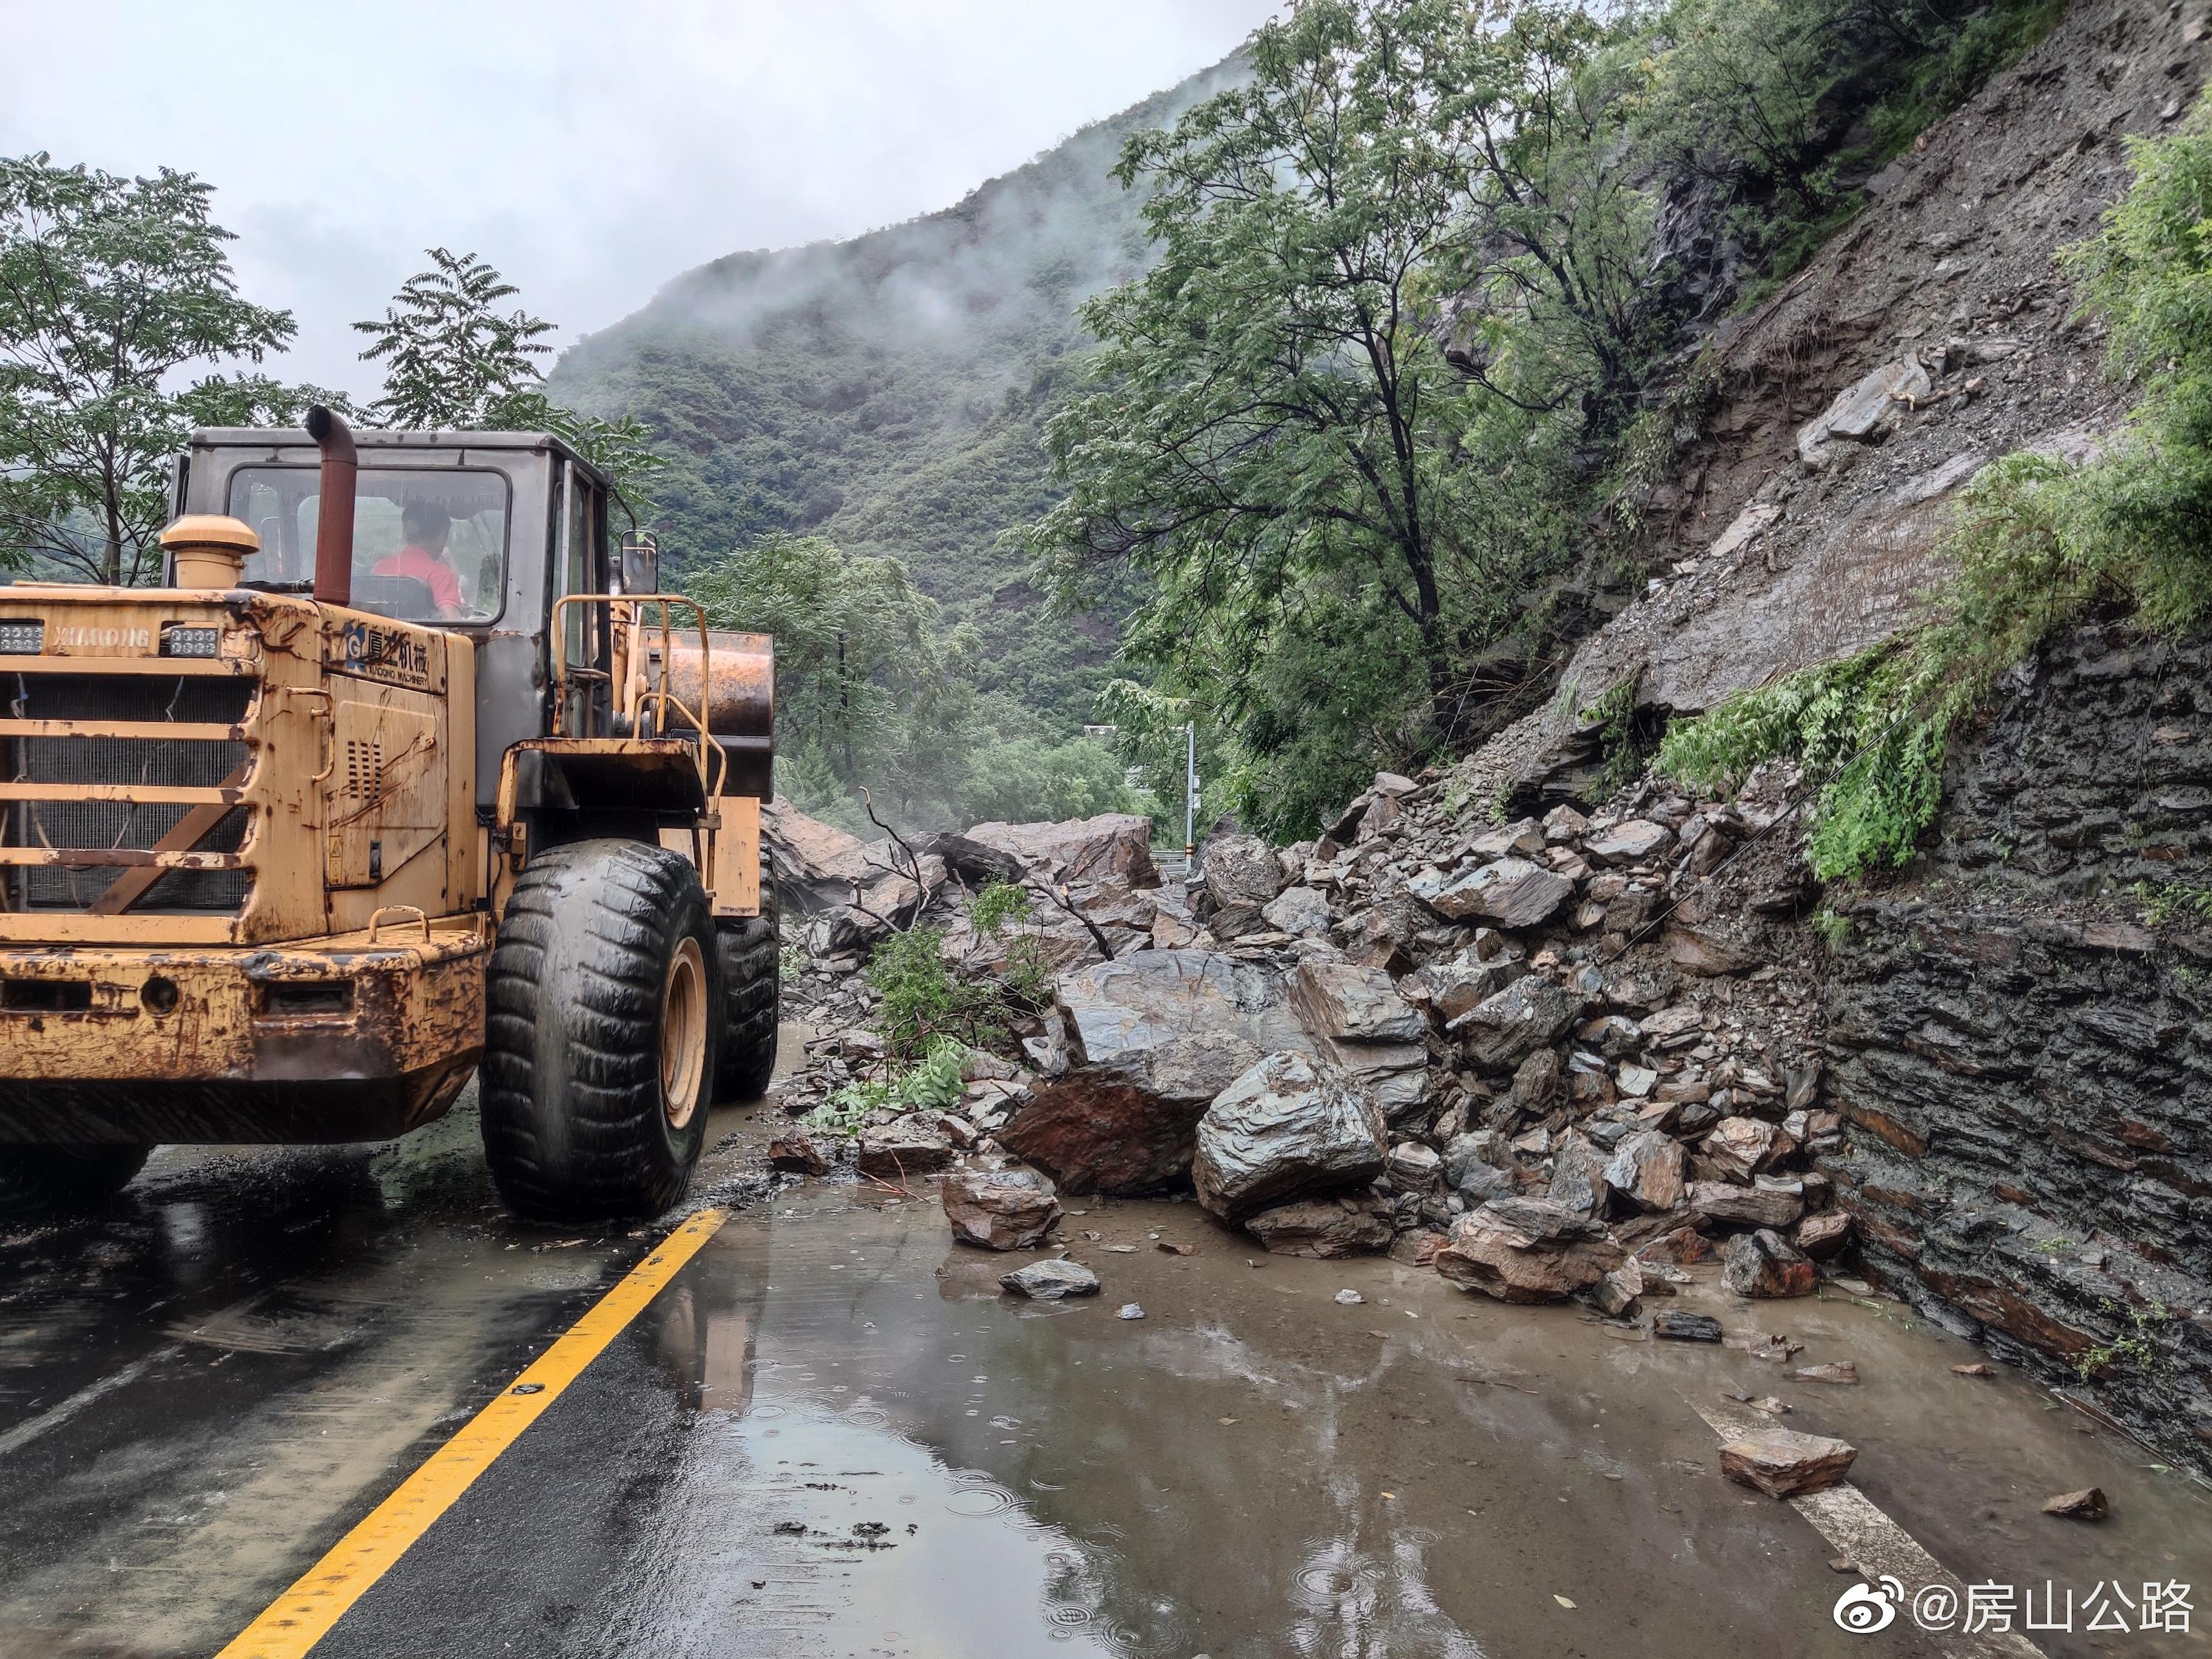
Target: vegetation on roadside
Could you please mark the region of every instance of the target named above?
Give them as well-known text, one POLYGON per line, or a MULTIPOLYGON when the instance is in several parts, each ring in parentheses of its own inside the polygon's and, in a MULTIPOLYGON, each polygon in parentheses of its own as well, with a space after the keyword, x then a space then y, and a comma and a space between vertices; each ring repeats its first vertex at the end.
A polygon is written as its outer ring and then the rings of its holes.
POLYGON ((946 930, 928 925, 892 933, 878 945, 864 973, 880 1000, 877 1014, 884 1052, 879 1075, 857 1080, 834 1093, 806 1121, 812 1127, 845 1133, 855 1133, 873 1111, 952 1110, 963 1100, 965 1066, 973 1051, 1011 1051, 1015 1022, 1049 1000, 1048 981, 1033 929, 1031 897, 1020 885, 994 880, 970 901, 968 925, 1004 952, 1004 964, 994 973, 957 973, 946 957, 946 930))
POLYGON ((2097 458, 2081 462, 2023 452, 1985 466, 1963 493, 1945 542, 1955 571, 1925 601, 1923 617, 1886 645, 1850 659, 1814 666, 1669 730, 1661 750, 1662 769, 1706 788, 1730 789, 1762 760, 1787 756, 1823 780, 1808 844, 1814 872, 1826 879, 1907 863, 1941 805, 1942 766, 1952 731, 1984 702, 1998 676, 2098 606, 2123 607, 2153 630, 2188 630, 2212 617, 2212 124, 2203 104, 2183 131, 2164 139, 2130 141, 2133 185, 2107 213, 2100 232, 2063 254, 2085 304, 2110 325, 2112 371, 2136 382, 2142 396, 2127 425, 2097 458))
POLYGON ((1562 644, 1589 623, 1589 592, 1640 582, 1646 503, 1711 404, 1711 365, 1682 348, 1690 323, 1783 274, 1854 210, 1865 174, 2050 26, 2051 0, 1978 9, 1865 0, 1686 0, 1603 14, 1555 0, 1302 0, 1249 43, 1252 79, 1126 143, 1119 175, 1140 198, 1157 263, 1083 308, 1101 345, 1046 437, 1066 498, 1030 532, 1042 569, 1066 605, 1092 604, 1108 580, 1139 577, 1122 653, 1147 687, 1226 733, 1230 802, 1248 820, 1285 836, 1306 831, 1381 761, 1404 768, 1476 742, 1531 704, 1562 644), (1680 203, 1747 275, 1735 294, 1695 280, 1693 239, 1661 232, 1660 202, 1680 203))

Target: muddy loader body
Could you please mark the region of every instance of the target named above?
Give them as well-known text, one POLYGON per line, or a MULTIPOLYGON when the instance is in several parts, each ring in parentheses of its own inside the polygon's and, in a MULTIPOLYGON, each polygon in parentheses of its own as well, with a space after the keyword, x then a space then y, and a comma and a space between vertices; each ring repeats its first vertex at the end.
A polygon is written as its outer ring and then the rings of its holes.
POLYGON ((611 536, 606 481, 556 437, 524 434, 354 434, 318 410, 308 431, 202 431, 179 468, 165 586, 151 591, 26 582, 0 588, 0 1206, 60 1206, 119 1187, 156 1142, 332 1142, 390 1139, 436 1119, 479 1073, 487 1156, 509 1202, 545 1216, 648 1213, 681 1196, 713 1098, 758 1092, 773 1065, 777 995, 774 894, 761 855, 759 805, 772 790, 774 648, 765 635, 711 633, 690 601, 659 592, 651 542, 611 536))

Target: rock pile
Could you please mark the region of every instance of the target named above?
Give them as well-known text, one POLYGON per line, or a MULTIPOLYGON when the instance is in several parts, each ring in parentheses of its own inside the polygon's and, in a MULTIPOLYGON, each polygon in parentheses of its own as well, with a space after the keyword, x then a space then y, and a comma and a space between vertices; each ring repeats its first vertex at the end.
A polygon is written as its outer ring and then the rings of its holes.
MULTIPOLYGON (((1793 919, 1809 887, 1790 836, 1762 835, 1783 816, 1787 775, 1757 780, 1732 804, 1701 802, 1641 784, 1591 817, 1570 805, 1498 825, 1434 771, 1414 780, 1384 773, 1314 842, 1278 850, 1248 835, 1215 834, 1183 890, 1163 888, 1133 829, 1109 820, 1050 826, 986 825, 930 843, 956 900, 975 845, 1071 882, 1093 918, 1108 914, 1114 957, 1064 915, 1049 924, 1068 955, 1018 1069, 981 1057, 957 1124, 993 1164, 1018 1159, 1054 1191, 1133 1194, 1193 1188, 1209 1212, 1273 1251, 1325 1256, 1387 1250, 1506 1301, 1583 1297, 1623 1317, 1724 1243, 1726 1283, 1747 1297, 1803 1296, 1848 1241, 1849 1223, 1807 1158, 1837 1144, 1841 1122, 1820 1106, 1813 974, 1793 919)), ((926 1158, 934 1138, 902 1119, 863 1134, 870 1155, 890 1135, 926 1158)), ((867 1061, 866 1031, 836 1038, 825 1070, 867 1061)), ((817 917, 820 944, 851 938, 867 919, 817 917)), ((830 990, 860 983, 834 956, 817 961, 830 990)), ((956 905, 946 949, 971 972, 956 905)))

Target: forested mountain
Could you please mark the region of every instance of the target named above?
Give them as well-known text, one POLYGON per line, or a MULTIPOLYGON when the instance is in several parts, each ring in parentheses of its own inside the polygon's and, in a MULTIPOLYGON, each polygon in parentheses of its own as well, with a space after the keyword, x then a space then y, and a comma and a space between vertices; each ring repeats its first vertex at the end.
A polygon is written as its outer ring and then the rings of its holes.
POLYGON ((1087 720, 1114 639, 1112 617, 1054 619, 1026 579, 1027 556, 999 543, 1052 502, 1040 428, 1064 394, 1080 333, 1077 302, 1142 269, 1148 254, 1136 197, 1111 176, 1127 134, 1163 125, 1235 77, 1234 59, 1089 127, 945 210, 844 241, 733 254, 673 279, 644 310, 572 348, 550 376, 555 396, 592 412, 641 416, 672 462, 659 501, 665 543, 679 562, 757 543, 775 532, 822 535, 852 555, 902 558, 923 589, 981 635, 975 682, 1021 701, 1063 736, 1087 720))

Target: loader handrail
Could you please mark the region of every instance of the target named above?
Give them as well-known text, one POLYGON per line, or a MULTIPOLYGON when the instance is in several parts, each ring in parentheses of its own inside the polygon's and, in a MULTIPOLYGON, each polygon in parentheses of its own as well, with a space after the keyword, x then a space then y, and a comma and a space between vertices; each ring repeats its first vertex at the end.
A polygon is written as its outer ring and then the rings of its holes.
POLYGON ((629 596, 573 593, 556 599, 551 620, 555 737, 572 735, 562 731, 571 679, 612 679, 612 706, 629 720, 633 735, 641 730, 647 708, 655 711, 654 735, 669 733, 671 709, 690 721, 696 736, 697 763, 704 799, 710 802, 719 796, 729 762, 710 734, 703 707, 694 709, 671 690, 670 681, 677 607, 684 608, 696 629, 702 666, 711 660, 708 619, 698 602, 681 595, 629 596), (562 610, 571 605, 608 606, 611 633, 620 632, 612 677, 595 668, 573 667, 567 661, 562 610), (648 688, 641 660, 640 633, 655 626, 641 614, 649 607, 658 607, 660 647, 656 674, 648 688))

